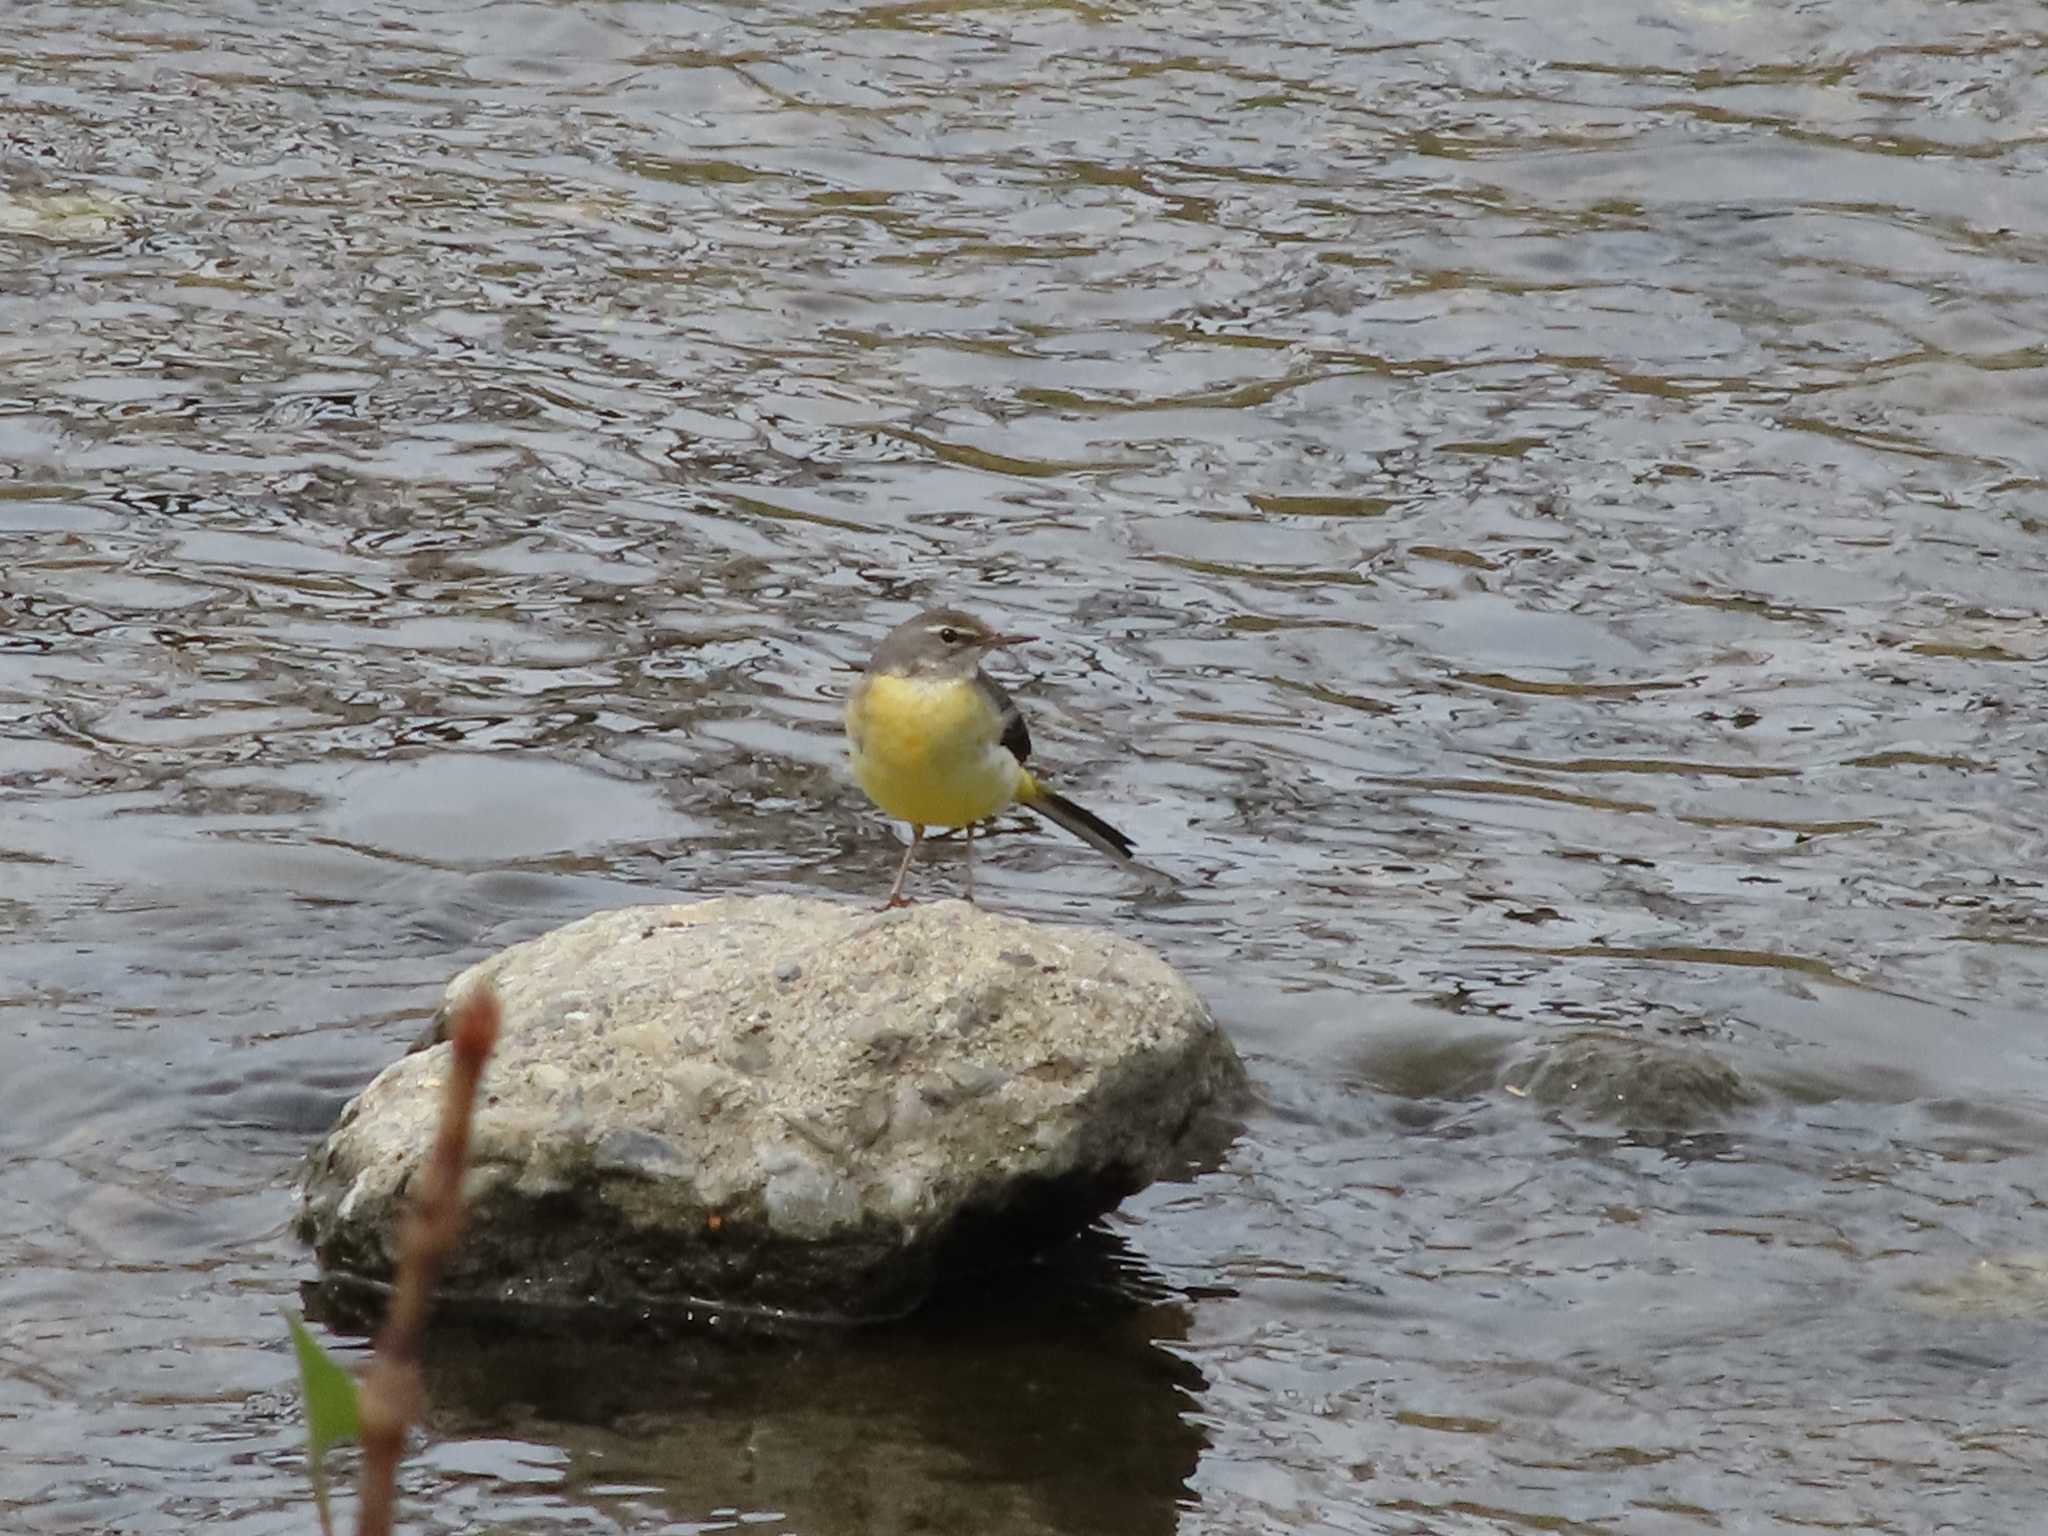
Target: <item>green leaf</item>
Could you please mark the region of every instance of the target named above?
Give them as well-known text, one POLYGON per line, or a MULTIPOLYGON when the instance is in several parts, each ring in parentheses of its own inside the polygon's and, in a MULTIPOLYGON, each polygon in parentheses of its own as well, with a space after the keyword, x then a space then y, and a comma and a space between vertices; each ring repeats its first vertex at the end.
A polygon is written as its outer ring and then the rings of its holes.
POLYGON ((322 1530, 331 1534, 324 1455, 333 1444, 359 1436, 358 1388, 353 1375, 333 1360, 296 1318, 285 1314, 300 1368, 309 1439, 309 1467, 322 1530))

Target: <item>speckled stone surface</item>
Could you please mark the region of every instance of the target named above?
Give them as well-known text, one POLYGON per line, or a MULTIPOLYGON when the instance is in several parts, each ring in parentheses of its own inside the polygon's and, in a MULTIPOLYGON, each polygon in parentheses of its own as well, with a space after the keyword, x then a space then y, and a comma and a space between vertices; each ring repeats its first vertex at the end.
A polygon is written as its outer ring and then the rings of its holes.
MULTIPOLYGON (((816 900, 764 896, 602 912, 485 960, 452 982, 448 996, 487 976, 499 987, 506 1027, 486 1077, 472 1145, 468 1233, 443 1283, 445 1297, 640 1312, 675 1310, 859 1319, 913 1308, 948 1270, 1016 1260, 1076 1230, 1128 1194, 1186 1165, 1190 1147, 1228 1117, 1245 1084, 1237 1054, 1188 984, 1151 950, 1100 930, 1043 926, 949 901, 882 913, 816 900)), ((401 1199, 430 1142, 449 1051, 440 1043, 389 1066, 348 1107, 308 1163, 299 1226, 330 1274, 374 1281, 390 1276, 401 1199)))

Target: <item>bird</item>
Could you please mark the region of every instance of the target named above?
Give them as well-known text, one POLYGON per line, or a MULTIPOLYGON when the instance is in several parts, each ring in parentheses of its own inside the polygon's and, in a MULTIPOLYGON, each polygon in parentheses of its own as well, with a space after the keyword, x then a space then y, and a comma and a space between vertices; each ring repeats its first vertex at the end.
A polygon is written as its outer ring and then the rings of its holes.
POLYGON ((1025 719, 1007 692, 981 670, 984 657, 997 648, 1030 643, 1034 636, 999 632, 955 607, 934 607, 898 625, 881 640, 848 700, 844 718, 854 779, 881 811, 910 825, 912 835, 883 909, 909 905, 902 888, 929 826, 962 827, 966 834, 965 899, 973 902, 973 841, 976 824, 1020 804, 1121 863, 1130 862, 1133 840, 1090 811, 1041 784, 1027 765, 1032 746, 1025 719))

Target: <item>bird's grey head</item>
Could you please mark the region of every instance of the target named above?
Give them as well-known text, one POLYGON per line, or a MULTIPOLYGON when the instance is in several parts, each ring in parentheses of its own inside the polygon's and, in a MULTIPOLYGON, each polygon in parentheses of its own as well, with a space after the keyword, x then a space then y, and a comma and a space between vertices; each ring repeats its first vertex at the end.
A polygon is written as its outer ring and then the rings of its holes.
POLYGON ((988 650, 1027 641, 1033 637, 998 632, 957 608, 941 607, 927 610, 897 626, 879 644, 868 667, 869 672, 929 679, 973 675, 988 650))

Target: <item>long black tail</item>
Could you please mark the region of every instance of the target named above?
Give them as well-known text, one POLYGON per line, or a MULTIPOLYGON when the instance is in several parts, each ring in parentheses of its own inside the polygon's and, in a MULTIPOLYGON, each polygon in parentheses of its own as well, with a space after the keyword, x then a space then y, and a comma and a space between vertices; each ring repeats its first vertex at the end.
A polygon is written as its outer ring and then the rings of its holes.
POLYGON ((1033 797, 1024 801, 1029 808, 1105 854, 1122 862, 1131 859, 1133 843, 1130 838, 1087 809, 1041 785, 1033 797))

